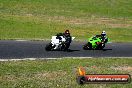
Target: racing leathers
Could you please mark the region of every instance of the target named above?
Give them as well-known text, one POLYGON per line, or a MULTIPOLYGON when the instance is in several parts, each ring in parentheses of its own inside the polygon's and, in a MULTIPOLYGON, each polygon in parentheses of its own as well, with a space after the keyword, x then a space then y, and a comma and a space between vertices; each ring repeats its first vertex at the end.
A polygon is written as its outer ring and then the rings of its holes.
POLYGON ((68 49, 72 40, 69 32, 68 34, 65 33, 59 33, 55 36, 57 36, 57 40, 58 38, 61 43, 61 37, 59 36, 63 36, 66 40, 64 43, 66 44, 66 48, 68 49))
POLYGON ((108 39, 107 36, 99 35, 94 36, 97 37, 101 37, 102 42, 106 43, 107 41, 108 43, 108 39))

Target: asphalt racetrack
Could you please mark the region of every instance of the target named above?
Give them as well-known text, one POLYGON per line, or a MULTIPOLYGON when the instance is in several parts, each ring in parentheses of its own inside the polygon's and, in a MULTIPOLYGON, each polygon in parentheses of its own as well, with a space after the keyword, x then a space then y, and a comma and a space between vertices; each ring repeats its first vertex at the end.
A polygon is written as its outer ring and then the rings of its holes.
POLYGON ((50 42, 46 41, 23 41, 7 40, 1 40, 0 43, 0 59, 15 59, 32 58, 54 58, 71 57, 132 57, 132 43, 110 43, 106 44, 106 48, 105 46, 104 50, 84 50, 82 49, 82 45, 83 45, 87 42, 72 42, 70 48, 71 49, 67 52, 61 51, 45 51, 45 46, 50 42))

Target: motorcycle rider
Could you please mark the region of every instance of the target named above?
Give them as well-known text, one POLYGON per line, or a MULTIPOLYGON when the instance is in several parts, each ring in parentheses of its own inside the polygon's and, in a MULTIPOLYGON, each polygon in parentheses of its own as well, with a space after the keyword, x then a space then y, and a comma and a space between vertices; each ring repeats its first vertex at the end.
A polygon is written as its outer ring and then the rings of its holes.
POLYGON ((57 39, 59 39, 61 43, 61 37, 59 36, 63 36, 66 40, 65 44, 67 45, 67 49, 69 48, 72 38, 71 40, 71 36, 69 30, 65 30, 65 32, 63 33, 59 33, 55 36, 57 36, 57 39))
POLYGON ((71 38, 69 30, 66 30, 63 36, 66 38, 66 42, 70 44, 71 42, 71 38))
POLYGON ((103 30, 101 34, 102 42, 103 40, 105 44, 108 40, 107 35, 106 37, 106 32, 104 31, 103 30))

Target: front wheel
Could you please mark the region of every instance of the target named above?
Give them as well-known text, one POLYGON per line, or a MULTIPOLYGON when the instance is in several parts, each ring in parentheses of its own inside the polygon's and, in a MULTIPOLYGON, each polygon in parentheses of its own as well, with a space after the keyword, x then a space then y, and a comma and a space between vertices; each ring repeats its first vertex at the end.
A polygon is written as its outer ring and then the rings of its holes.
POLYGON ((47 51, 51 51, 53 49, 52 44, 53 43, 50 43, 46 45, 45 50, 47 51))

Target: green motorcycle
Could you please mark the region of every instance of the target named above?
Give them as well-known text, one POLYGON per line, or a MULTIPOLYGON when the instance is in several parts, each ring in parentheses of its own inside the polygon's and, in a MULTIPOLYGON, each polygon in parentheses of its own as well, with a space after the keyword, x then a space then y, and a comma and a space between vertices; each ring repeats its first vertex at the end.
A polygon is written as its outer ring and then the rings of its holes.
POLYGON ((100 35, 96 35, 96 36, 89 38, 88 43, 83 46, 84 51, 85 50, 98 49, 99 49, 99 50, 104 48, 106 43, 109 41, 109 38, 102 39, 104 38, 100 35))

